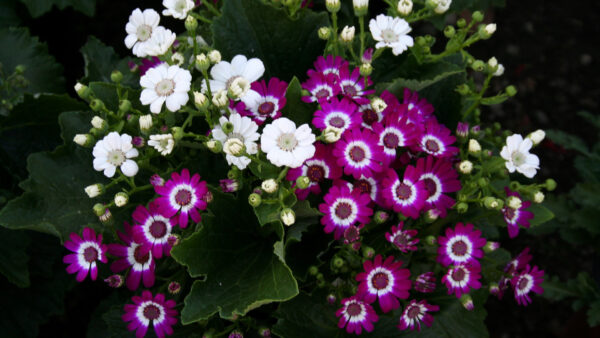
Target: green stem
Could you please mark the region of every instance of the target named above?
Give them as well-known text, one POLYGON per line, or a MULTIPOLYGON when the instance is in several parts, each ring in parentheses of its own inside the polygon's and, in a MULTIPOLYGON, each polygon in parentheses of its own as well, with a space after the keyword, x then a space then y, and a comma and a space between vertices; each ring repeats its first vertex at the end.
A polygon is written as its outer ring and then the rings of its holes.
POLYGON ((364 16, 360 16, 359 18, 360 34, 360 56, 361 58, 364 54, 365 31, 364 30, 364 16))
POLYGON ((469 116, 479 105, 485 93, 489 86, 490 81, 493 76, 493 74, 488 74, 488 75, 485 80, 481 90, 475 98, 475 100, 471 106, 467 109, 463 115, 463 121, 467 121, 466 120, 469 116))
POLYGON ((211 3, 206 0, 202 0, 202 3, 206 6, 208 10, 216 16, 220 16, 221 14, 211 3))
POLYGON ((286 166, 280 173, 278 176, 277 180, 278 184, 287 174, 289 170, 289 167, 286 166))
POLYGON ((332 35, 334 46, 334 53, 337 57, 338 56, 340 55, 338 45, 338 36, 337 17, 337 12, 336 14, 335 12, 331 14, 332 20, 332 31, 333 37, 332 35))

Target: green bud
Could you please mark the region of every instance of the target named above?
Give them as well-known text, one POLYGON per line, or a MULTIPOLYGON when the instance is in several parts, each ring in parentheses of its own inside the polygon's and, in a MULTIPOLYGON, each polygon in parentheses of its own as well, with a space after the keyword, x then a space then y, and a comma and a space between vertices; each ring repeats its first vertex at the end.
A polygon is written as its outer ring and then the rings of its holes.
POLYGON ((116 82, 114 83, 119 83, 121 82, 123 78, 123 74, 119 71, 117 70, 113 70, 110 75, 111 81, 116 82))
POLYGON ((298 189, 307 189, 310 184, 310 179, 306 176, 301 176, 296 179, 296 185, 298 189))
POLYGON ((510 86, 506 87, 505 91, 507 95, 511 96, 511 97, 516 95, 517 91, 517 89, 512 85, 508 85, 510 86))
POLYGON ((488 186, 489 182, 490 181, 486 178, 482 177, 477 180, 477 185, 478 183, 479 187, 483 188, 487 186, 488 186))
POLYGON ((322 279, 318 279, 320 280, 317 280, 316 284, 318 288, 322 288, 326 286, 326 284, 324 280, 322 279))
POLYGON ((226 122, 221 125, 222 129, 225 134, 229 134, 233 132, 234 127, 232 123, 230 122, 226 122))
POLYGON ((96 203, 93 207, 94 214, 99 217, 105 214, 106 209, 105 205, 100 203, 96 203))
POLYGON ((475 22, 479 22, 483 21, 484 16, 482 12, 480 11, 476 11, 472 13, 472 18, 475 22))
POLYGON ((494 130, 498 131, 499 130, 501 129, 501 124, 498 122, 494 122, 492 126, 494 130))
POLYGON ((102 101, 98 99, 95 99, 90 102, 90 108, 95 112, 103 111, 101 110, 105 107, 102 101))
POLYGON ((453 26, 449 25, 444 28, 444 35, 448 38, 450 38, 454 37, 455 33, 455 28, 453 26))
POLYGON ((317 276, 315 276, 317 280, 324 280, 324 276, 322 272, 321 274, 320 272, 315 275, 317 276))
POLYGON ((126 99, 124 99, 120 101, 119 106, 119 112, 124 113, 130 111, 131 107, 132 106, 130 101, 126 99))
POLYGON ((128 202, 129 200, 129 196, 127 193, 123 192, 118 192, 114 197, 114 202, 117 207, 121 207, 125 206, 128 202))
POLYGON ((332 13, 335 13, 339 11, 341 6, 340 4, 340 0, 325 0, 327 10, 332 13))
POLYGON ((466 27, 467 23, 465 19, 463 18, 460 19, 456 21, 458 22, 456 23, 459 28, 463 28, 466 27))
POLYGON ((491 210, 495 210, 497 208, 498 204, 497 199, 491 196, 488 196, 483 198, 483 203, 486 208, 491 210))
POLYGON ((316 276, 318 273, 319 272, 318 267, 313 265, 314 266, 310 266, 308 270, 308 273, 313 276, 316 276))
POLYGON ((91 91, 88 86, 82 84, 78 82, 74 87, 75 90, 79 97, 85 100, 88 100, 91 94, 91 91))
POLYGON ((516 181, 511 181, 509 184, 509 189, 513 191, 516 191, 520 189, 521 187, 520 183, 516 181))
POLYGON ((335 256, 332 262, 333 266, 339 269, 340 268, 343 266, 344 266, 345 262, 341 257, 335 256))
POLYGON ((182 128, 180 127, 172 127, 171 130, 171 132, 173 136, 174 140, 180 140, 183 138, 184 134, 184 132, 182 128))
POLYGON ((556 188, 557 184, 555 180, 551 179, 547 179, 545 183, 545 186, 548 191, 554 191, 556 188))
POLYGON ((462 85, 458 85, 455 90, 456 91, 461 95, 467 95, 470 93, 470 89, 468 85, 466 84, 460 84, 462 85))
POLYGON ((372 65, 369 63, 363 63, 360 67, 360 74, 365 77, 370 75, 372 73, 373 69, 372 65))
POLYGON ((261 204, 262 200, 261 196, 255 193, 253 193, 249 195, 248 200, 249 204, 253 207, 257 207, 261 204))
POLYGON ((367 246, 363 246, 362 250, 362 254, 364 258, 370 259, 371 258, 375 255, 375 250, 371 247, 367 246))
POLYGON ((383 211, 377 211, 374 216, 374 220, 376 224, 382 224, 389 220, 389 214, 383 211))
POLYGON ((429 35, 425 35, 424 37, 425 41, 428 46, 432 46, 435 42, 435 38, 433 36, 429 35))
POLYGON ((198 26, 198 23, 197 19, 190 15, 188 15, 185 20, 185 27, 188 32, 195 32, 198 26))
POLYGON ((464 202, 459 202, 456 206, 456 208, 457 212, 463 214, 461 213, 466 213, 468 209, 468 204, 464 202))
POLYGON ((228 171, 227 176, 230 179, 237 179, 239 178, 241 173, 239 169, 237 167, 233 167, 228 171))
POLYGON ((426 0, 425 4, 427 8, 431 9, 432 10, 436 8, 437 6, 437 1, 433 0, 426 0))
POLYGON ((216 153, 220 153, 222 150, 222 144, 221 142, 217 140, 212 139, 206 142, 207 149, 208 148, 211 152, 216 153))
POLYGON ((325 26, 319 28, 318 33, 319 38, 323 40, 328 40, 331 35, 331 30, 329 27, 325 26))
POLYGON ((437 244, 437 240, 435 236, 431 235, 430 235, 425 238, 425 243, 430 246, 433 246, 437 244))
POLYGON ((427 43, 424 37, 423 36, 420 36, 416 37, 415 41, 417 45, 422 46, 422 47, 427 45, 427 43))
POLYGON ((195 65, 196 69, 202 72, 207 70, 210 66, 211 65, 211 61, 209 57, 203 53, 197 55, 195 61, 195 65))
POLYGON ((475 60, 471 66, 472 69, 476 71, 481 72, 485 69, 485 63, 481 60, 475 60))
POLYGON ((19 75, 25 74, 24 73, 26 69, 26 66, 21 64, 20 64, 15 67, 15 71, 14 72, 19 75))

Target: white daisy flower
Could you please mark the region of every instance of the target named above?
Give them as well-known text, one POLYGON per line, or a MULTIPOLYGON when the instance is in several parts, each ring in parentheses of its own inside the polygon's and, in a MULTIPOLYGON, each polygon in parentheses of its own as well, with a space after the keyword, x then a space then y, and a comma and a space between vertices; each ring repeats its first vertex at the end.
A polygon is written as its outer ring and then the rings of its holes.
POLYGON ((176 34, 160 25, 153 30, 152 35, 149 40, 148 39, 144 45, 144 50, 147 56, 159 56, 165 54, 174 42, 176 38, 176 34))
POLYGON ((150 112, 157 114, 162 110, 162 104, 166 102, 167 109, 173 112, 175 112, 188 102, 189 98, 188 92, 190 88, 192 78, 190 72, 175 65, 170 66, 164 63, 148 70, 140 79, 140 84, 143 90, 140 96, 140 100, 143 105, 150 105, 150 112))
POLYGON ((138 171, 138 166, 136 162, 130 159, 138 156, 138 150, 132 147, 132 137, 127 134, 118 135, 120 134, 116 132, 112 132, 97 142, 93 149, 93 157, 94 155, 93 166, 96 171, 103 171, 104 175, 108 177, 113 177, 117 167, 120 167, 123 174, 130 177, 134 176, 138 171))
POLYGON ((151 135, 147 145, 154 147, 158 151, 164 156, 165 156, 171 153, 174 147, 175 143, 172 134, 159 134, 155 135, 151 135))
POLYGON ((296 168, 301 166, 304 161, 314 156, 315 148, 313 144, 315 141, 315 137, 307 123, 297 128, 294 122, 286 118, 280 118, 275 120, 270 124, 265 126, 261 138, 261 150, 265 152, 270 162, 277 166, 287 166, 291 168, 296 168))
POLYGON ((142 12, 138 7, 131 14, 125 28, 128 35, 126 37, 124 42, 128 49, 132 49, 133 54, 139 57, 143 57, 147 56, 145 48, 160 20, 160 16, 154 9, 146 9, 142 12))
POLYGON ((512 174, 515 170, 529 178, 534 177, 539 166, 539 159, 536 155, 528 153, 533 144, 530 138, 523 139, 522 135, 516 134, 508 136, 506 140, 506 146, 503 147, 500 153, 501 157, 506 160, 505 164, 507 168, 512 174))
MULTIPOLYGON (((214 93, 223 90, 227 91, 235 80, 239 78, 244 78, 249 84, 257 80, 264 74, 265 68, 263 62, 257 58, 253 58, 249 60, 243 55, 236 55, 230 63, 226 61, 220 61, 211 68, 210 73, 212 78, 209 82, 211 90, 214 93)), ((206 91, 207 87, 204 81, 202 85, 202 90, 206 91)), ((248 90, 245 94, 246 95, 253 90, 248 90)))
POLYGON ((192 10, 194 7, 194 1, 190 0, 163 0, 162 5, 167 8, 162 11, 162 15, 167 16, 172 16, 177 19, 186 19, 188 11, 192 10))
MULTIPOLYGON (((260 135, 257 131, 259 126, 248 117, 243 117, 236 113, 234 113, 228 118, 223 116, 219 119, 220 125, 215 127, 212 131, 212 137, 223 144, 236 144, 243 143, 246 153, 251 155, 258 153, 258 147, 256 141, 259 139, 260 135), (223 130, 221 126, 229 122, 233 126, 232 131, 226 134, 223 130)), ((229 165, 234 165, 243 171, 251 160, 245 156, 235 156, 233 152, 228 151, 226 154, 226 158, 229 165)))
POLYGON ((414 42, 412 37, 407 34, 412 31, 411 30, 410 26, 404 19, 387 16, 383 14, 379 14, 375 19, 371 19, 369 23, 369 27, 372 35, 375 40, 378 41, 375 47, 378 48, 391 47, 394 55, 398 55, 413 46, 414 42))

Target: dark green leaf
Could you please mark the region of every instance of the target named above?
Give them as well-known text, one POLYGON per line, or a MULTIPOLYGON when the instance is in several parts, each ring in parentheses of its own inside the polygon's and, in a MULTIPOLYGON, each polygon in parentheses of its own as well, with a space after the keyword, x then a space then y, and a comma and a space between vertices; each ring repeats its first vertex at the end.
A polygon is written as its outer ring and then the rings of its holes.
POLYGON ((592 114, 586 111, 581 111, 576 114, 582 117, 590 123, 592 123, 596 128, 600 129, 600 116, 597 114, 592 114))
POLYGON ((26 287, 30 285, 28 264, 29 258, 27 251, 30 244, 30 238, 26 232, 11 230, 0 227, 0 272, 12 283, 20 287, 26 287))
POLYGON ((306 103, 301 100, 302 94, 302 89, 299 80, 294 76, 288 87, 286 94, 286 104, 282 112, 282 116, 286 117, 294 121, 298 126, 306 123, 310 123, 314 114, 315 109, 314 105, 306 103))
POLYGON ((281 170, 281 169, 273 165, 266 160, 266 157, 262 158, 263 162, 259 164, 255 162, 251 162, 248 166, 252 173, 258 178, 262 180, 273 178, 277 178, 281 170))
POLYGON ((2 28, 19 25, 20 21, 16 11, 16 0, 4 0, 0 2, 0 28, 2 28))
POLYGON ((506 101, 509 97, 506 95, 498 95, 496 96, 483 98, 480 102, 484 105, 494 105, 499 104, 506 101))
POLYGON ((72 7, 76 10, 81 12, 88 16, 93 16, 95 11, 95 4, 96 0, 19 0, 26 5, 32 17, 36 18, 51 10, 52 7, 55 6, 61 10, 67 7, 72 7))
POLYGON ((273 332, 282 337, 289 338, 320 337, 334 337, 341 336, 343 331, 337 328, 337 321, 335 315, 336 307, 327 303, 324 294, 321 294, 312 296, 302 292, 292 300, 281 304, 275 314, 278 319, 277 323, 273 328, 273 332))
POLYGON ((280 215, 281 207, 279 203, 261 203, 258 207, 254 208, 254 212, 261 226, 269 223, 279 221, 280 215))
POLYGON ((596 301, 590 305, 590 307, 587 312, 587 318, 588 324, 590 327, 594 327, 600 325, 600 300, 596 301))
POLYGON ((554 218, 554 214, 551 211, 541 204, 533 203, 527 210, 533 213, 534 214, 534 218, 530 221, 530 226, 533 227, 537 226, 546 222, 547 222, 553 218, 554 218))
POLYGON ((578 151, 584 154, 589 155, 589 151, 587 147, 582 139, 574 135, 572 135, 560 130, 547 130, 546 133, 549 138, 554 142, 562 146, 567 149, 570 149, 578 151))
POLYGON ((236 315, 242 315, 255 308, 268 303, 287 300, 295 296, 298 292, 297 284, 290 270, 274 253, 274 245, 278 237, 273 232, 263 233, 245 198, 234 199, 231 195, 214 193, 214 201, 208 206, 213 215, 203 216, 203 228, 173 249, 172 256, 180 263, 187 266, 191 277, 207 277, 204 281, 199 280, 195 281, 190 292, 185 300, 185 305, 181 315, 182 323, 187 324, 206 319, 218 311, 222 318, 231 319, 236 315))
POLYGON ((289 81, 295 76, 306 73, 318 56, 322 54, 324 44, 323 40, 318 39, 318 29, 329 24, 327 14, 305 10, 300 12, 297 18, 291 19, 283 9, 277 9, 270 5, 257 1, 230 0, 225 2, 222 8, 222 16, 214 20, 211 27, 214 39, 214 47, 222 53, 223 59, 228 61, 238 54, 243 54, 249 58, 256 57, 262 60, 265 66, 265 78, 277 76, 284 81, 289 81))
MULTIPOLYGON (((464 72, 464 68, 452 63, 443 61, 438 63, 428 64, 420 66, 420 71, 414 74, 419 76, 406 78, 407 77, 396 78, 393 82, 385 83, 381 83, 376 86, 377 92, 387 90, 396 95, 401 97, 404 88, 408 88, 415 91, 420 91, 450 76, 464 72)), ((450 89, 452 93, 454 88, 450 89)))
POLYGON ((592 182, 596 183, 600 182, 600 159, 597 155, 593 155, 595 156, 589 157, 579 156, 575 158, 574 165, 578 172, 583 182, 592 182))
POLYGON ((123 79, 121 83, 134 88, 139 87, 139 79, 137 75, 129 71, 128 61, 134 60, 131 57, 121 58, 117 55, 112 47, 107 46, 95 37, 91 36, 85 45, 80 50, 84 58, 85 64, 85 77, 81 80, 84 84, 92 81, 111 82, 110 76, 112 71, 119 70, 123 75, 123 79))

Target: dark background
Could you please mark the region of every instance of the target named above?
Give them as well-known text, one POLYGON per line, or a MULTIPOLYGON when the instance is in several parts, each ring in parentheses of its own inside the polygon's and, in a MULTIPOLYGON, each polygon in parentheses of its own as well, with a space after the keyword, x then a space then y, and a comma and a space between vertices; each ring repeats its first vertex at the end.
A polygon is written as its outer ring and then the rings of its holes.
MULTIPOLYGON (((501 122, 504 128, 523 134, 539 129, 561 129, 581 136, 590 144, 595 140, 596 131, 575 114, 583 109, 597 115, 600 92, 600 75, 598 45, 600 33, 600 3, 595 1, 536 1, 508 0, 505 8, 497 8, 486 13, 486 21, 495 22, 498 28, 492 39, 480 42, 470 49, 473 55, 484 60, 494 56, 505 66, 505 75, 492 81, 492 90, 500 91, 511 83, 519 90, 517 96, 502 105, 486 108, 482 113, 482 120, 488 122, 501 122)), ((130 54, 123 42, 125 35, 124 27, 132 10, 136 7, 162 9, 160 0, 97 0, 96 16, 91 18, 71 9, 59 10, 55 9, 39 18, 33 20, 22 5, 17 8, 24 25, 30 28, 31 34, 47 44, 50 53, 63 65, 68 91, 73 95, 72 85, 83 76, 83 59, 79 50, 92 34, 124 56, 130 54)), ((502 302, 491 298, 487 303, 488 315, 486 322, 493 337, 535 336, 559 336, 563 337, 592 336, 599 331, 588 331, 583 310, 574 314, 568 302, 551 303, 538 296, 533 296, 533 304, 520 308, 509 294, 502 302)), ((528 244, 532 249, 535 263, 551 274, 573 277, 582 266, 571 262, 578 259, 578 252, 564 245, 555 235, 544 237, 523 236, 507 245, 507 249, 517 253, 528 244), (540 255, 535 252, 549 252, 548 246, 554 254, 540 255)), ((53 319, 41 329, 41 335, 51 337, 55 331, 79 337, 90 317, 92 309, 85 308, 86 304, 72 299, 92 293, 102 298, 103 284, 84 285, 72 292, 65 315, 53 319), (64 331, 65 325, 69 326, 68 332, 64 331), (72 322, 77 317, 79 324, 72 322)), ((540 182, 547 178, 553 178, 559 183, 557 192, 567 192, 578 179, 572 163, 575 154, 546 141, 535 151, 541 159, 541 169, 537 177, 540 182)), ((183 29, 183 25, 163 17, 161 23, 173 29, 183 29)), ((591 262, 585 268, 593 269, 591 262)))

